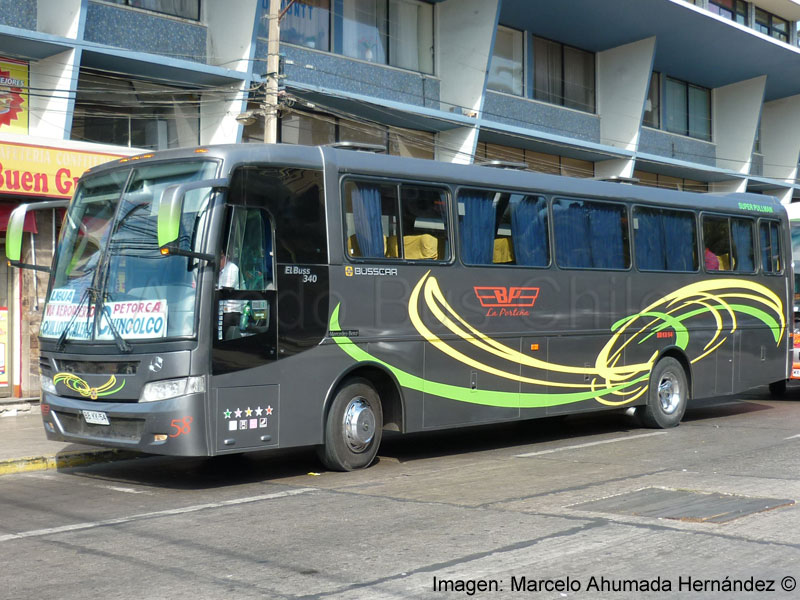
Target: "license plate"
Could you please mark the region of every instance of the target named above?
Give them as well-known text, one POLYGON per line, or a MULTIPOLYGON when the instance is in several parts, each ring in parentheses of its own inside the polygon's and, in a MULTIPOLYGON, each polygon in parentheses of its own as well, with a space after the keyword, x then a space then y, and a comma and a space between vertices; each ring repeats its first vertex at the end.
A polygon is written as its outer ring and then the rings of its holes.
POLYGON ((90 424, 105 425, 110 425, 107 414, 105 412, 95 411, 83 410, 81 411, 86 422, 90 424))

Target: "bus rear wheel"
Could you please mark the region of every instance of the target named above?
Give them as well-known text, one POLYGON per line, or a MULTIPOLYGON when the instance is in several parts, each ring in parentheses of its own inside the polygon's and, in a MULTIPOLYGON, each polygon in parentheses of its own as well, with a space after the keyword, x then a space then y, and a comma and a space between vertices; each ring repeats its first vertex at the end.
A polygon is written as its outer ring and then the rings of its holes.
POLYGON ((380 399, 376 390, 366 379, 354 378, 346 381, 338 390, 330 407, 325 424, 325 441, 318 449, 318 455, 323 464, 331 470, 348 471, 365 468, 371 464, 377 454, 382 435, 383 416, 380 399))
POLYGON ((651 373, 647 401, 645 405, 637 407, 636 413, 643 425, 652 428, 668 428, 677 426, 683 417, 686 409, 688 398, 688 380, 683 367, 675 358, 665 357, 658 362, 651 373))

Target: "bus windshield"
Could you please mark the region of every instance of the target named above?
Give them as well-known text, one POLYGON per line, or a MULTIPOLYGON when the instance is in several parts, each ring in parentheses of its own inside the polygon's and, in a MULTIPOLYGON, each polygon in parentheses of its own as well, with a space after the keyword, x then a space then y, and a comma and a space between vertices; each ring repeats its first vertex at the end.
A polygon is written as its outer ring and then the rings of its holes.
MULTIPOLYGON (((192 336, 195 332, 195 312, 198 268, 196 259, 172 254, 161 255, 157 240, 157 217, 162 191, 171 185, 212 178, 218 163, 211 161, 163 163, 116 170, 87 177, 80 183, 69 209, 59 239, 50 295, 44 312, 40 333, 42 337, 63 340, 100 340, 145 339, 192 336)), ((196 251, 202 242, 212 191, 206 187, 186 193, 180 227, 179 248, 196 251)))

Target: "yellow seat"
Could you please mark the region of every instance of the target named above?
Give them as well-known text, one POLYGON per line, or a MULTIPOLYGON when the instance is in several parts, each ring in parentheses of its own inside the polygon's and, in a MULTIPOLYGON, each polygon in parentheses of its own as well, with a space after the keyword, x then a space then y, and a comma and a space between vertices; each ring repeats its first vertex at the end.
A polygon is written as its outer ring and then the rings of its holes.
POLYGON ((435 236, 428 234, 421 234, 419 235, 409 235, 403 237, 404 250, 405 258, 415 260, 439 260, 439 241, 435 236))
POLYGON ((503 237, 494 239, 493 259, 493 263, 514 263, 515 259, 513 250, 512 239, 509 237, 503 237))

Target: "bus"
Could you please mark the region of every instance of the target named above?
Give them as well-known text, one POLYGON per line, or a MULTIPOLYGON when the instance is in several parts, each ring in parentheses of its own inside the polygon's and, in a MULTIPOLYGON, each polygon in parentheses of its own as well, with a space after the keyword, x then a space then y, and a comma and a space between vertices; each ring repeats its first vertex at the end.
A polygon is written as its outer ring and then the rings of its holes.
MULTIPOLYGON (((326 468, 345 471, 367 467, 375 458, 384 431, 417 432, 632 407, 645 427, 668 428, 679 424, 690 399, 729 394, 789 378, 791 244, 786 211, 768 196, 697 194, 487 166, 461 165, 391 156, 359 148, 276 145, 229 145, 166 151, 123 159, 95 168, 81 178, 64 217, 52 263, 40 333, 41 407, 47 438, 168 455, 207 456, 313 445, 326 468)), ((10 220, 6 251, 11 264, 22 268, 33 264, 22 252, 22 222, 35 204, 17 207, 10 220)))
MULTIPOLYGON (((789 219, 792 247, 793 269, 793 288, 794 292, 793 311, 794 316, 792 362, 790 380, 800 380, 800 271, 800 227, 800 203, 791 203, 785 206, 789 219)), ((778 384, 774 384, 773 393, 785 393, 785 385, 781 389, 778 384)))

